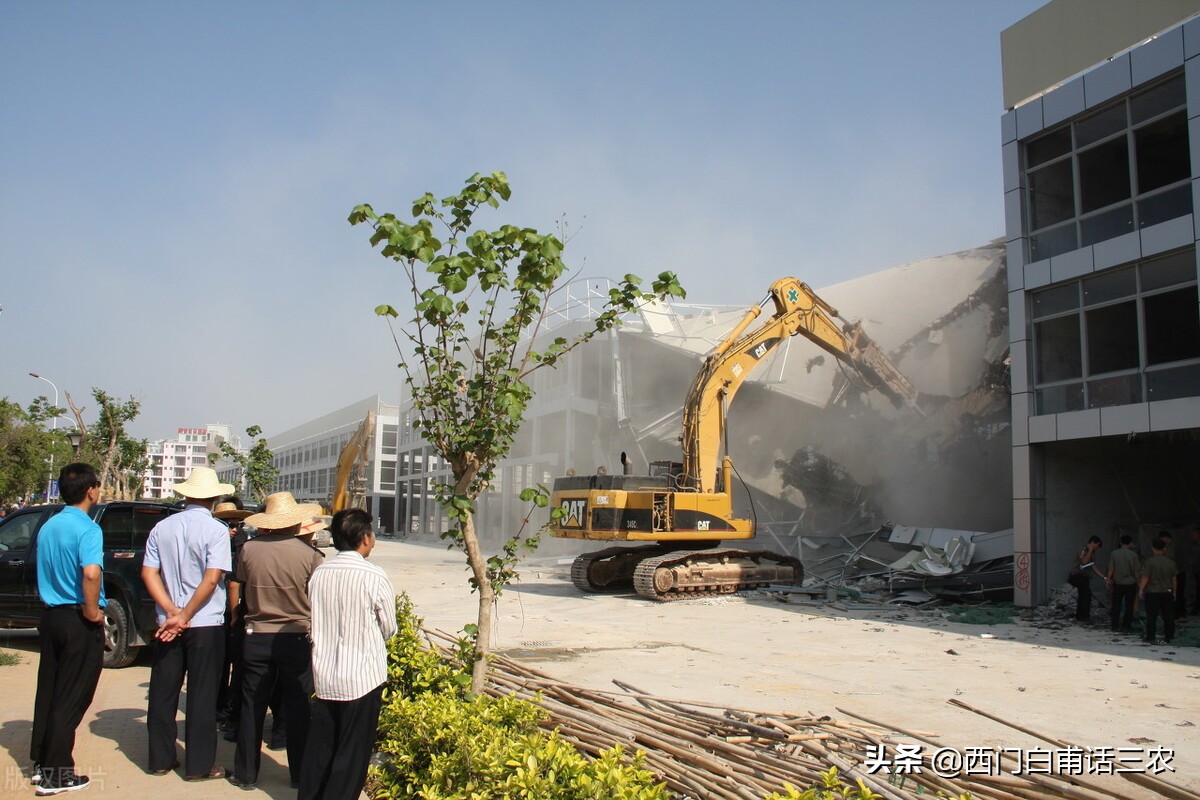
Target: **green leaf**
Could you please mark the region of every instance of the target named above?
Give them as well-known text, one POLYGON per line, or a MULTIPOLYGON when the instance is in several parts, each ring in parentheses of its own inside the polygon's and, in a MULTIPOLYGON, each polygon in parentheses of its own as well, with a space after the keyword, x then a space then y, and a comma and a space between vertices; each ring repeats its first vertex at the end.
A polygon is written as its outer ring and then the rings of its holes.
POLYGON ((385 304, 376 307, 375 310, 376 315, 381 316, 393 317, 394 318, 399 316, 399 314, 393 306, 385 304))

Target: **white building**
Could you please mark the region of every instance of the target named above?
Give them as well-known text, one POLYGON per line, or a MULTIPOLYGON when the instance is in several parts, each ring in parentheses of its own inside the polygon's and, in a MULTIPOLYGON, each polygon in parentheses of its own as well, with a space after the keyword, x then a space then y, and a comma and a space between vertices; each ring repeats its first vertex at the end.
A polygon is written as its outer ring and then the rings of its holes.
POLYGON ((175 439, 154 441, 147 446, 148 467, 143 476, 143 497, 153 499, 168 499, 175 496, 170 486, 184 480, 194 467, 207 465, 209 430, 205 428, 178 428, 175 439))

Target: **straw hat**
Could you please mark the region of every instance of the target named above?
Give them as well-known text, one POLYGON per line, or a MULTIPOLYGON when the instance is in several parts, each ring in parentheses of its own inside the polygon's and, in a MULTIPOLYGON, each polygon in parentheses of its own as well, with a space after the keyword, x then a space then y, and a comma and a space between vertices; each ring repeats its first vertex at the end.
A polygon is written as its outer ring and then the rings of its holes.
POLYGON ((252 514, 252 511, 237 508, 235 504, 231 502, 223 502, 216 505, 212 512, 212 516, 217 519, 226 520, 243 520, 252 514))
POLYGON ((177 493, 187 498, 198 499, 207 499, 232 494, 234 490, 234 485, 220 483, 216 473, 211 467, 195 467, 185 481, 172 485, 172 489, 177 493))
POLYGON ((291 493, 286 491, 272 494, 267 497, 264 512, 249 516, 244 520, 247 525, 261 529, 272 530, 287 528, 307 522, 321 512, 321 506, 317 504, 298 504, 291 493))

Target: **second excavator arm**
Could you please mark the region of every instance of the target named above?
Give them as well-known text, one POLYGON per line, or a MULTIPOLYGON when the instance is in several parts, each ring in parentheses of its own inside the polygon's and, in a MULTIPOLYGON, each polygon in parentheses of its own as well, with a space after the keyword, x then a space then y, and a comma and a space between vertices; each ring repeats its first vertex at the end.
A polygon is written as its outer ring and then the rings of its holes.
POLYGON ((739 323, 706 359, 692 386, 684 409, 683 444, 683 485, 702 493, 728 489, 728 477, 721 479, 716 465, 725 435, 725 418, 729 403, 749 374, 781 343, 795 335, 802 335, 851 367, 874 388, 886 395, 895 404, 917 408, 917 392, 913 386, 862 329, 861 324, 847 322, 806 284, 795 278, 783 278, 772 284, 768 298, 761 305, 750 309, 739 323), (761 314, 768 301, 774 302, 774 314, 751 332, 745 332, 761 314))

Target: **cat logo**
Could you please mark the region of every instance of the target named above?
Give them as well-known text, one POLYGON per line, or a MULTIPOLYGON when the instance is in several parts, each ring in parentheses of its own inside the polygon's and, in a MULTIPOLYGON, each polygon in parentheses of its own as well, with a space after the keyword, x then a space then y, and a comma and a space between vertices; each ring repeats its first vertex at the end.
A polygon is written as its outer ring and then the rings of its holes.
POLYGON ((752 351, 752 355, 757 359, 761 359, 768 349, 768 345, 765 341, 759 345, 752 351))
POLYGON ((582 528, 585 524, 587 507, 587 502, 583 499, 567 499, 562 501, 561 507, 565 511, 565 515, 560 523, 562 527, 582 528))
POLYGON ((710 520, 697 520, 697 524, 696 529, 699 531, 709 531, 710 520))

